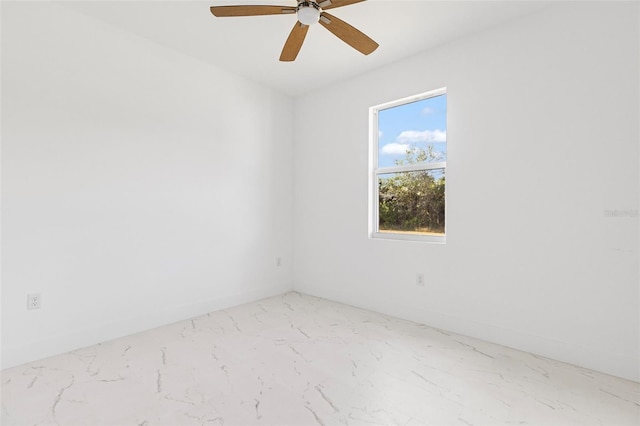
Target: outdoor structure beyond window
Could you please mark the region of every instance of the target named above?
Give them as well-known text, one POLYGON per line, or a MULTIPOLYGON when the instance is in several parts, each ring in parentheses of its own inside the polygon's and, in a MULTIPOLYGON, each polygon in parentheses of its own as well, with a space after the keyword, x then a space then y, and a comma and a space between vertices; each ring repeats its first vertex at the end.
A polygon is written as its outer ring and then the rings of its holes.
POLYGON ((370 213, 369 229, 371 238, 399 239, 438 242, 445 242, 446 216, 445 184, 447 148, 446 133, 447 109, 446 88, 375 106, 370 108, 370 213))

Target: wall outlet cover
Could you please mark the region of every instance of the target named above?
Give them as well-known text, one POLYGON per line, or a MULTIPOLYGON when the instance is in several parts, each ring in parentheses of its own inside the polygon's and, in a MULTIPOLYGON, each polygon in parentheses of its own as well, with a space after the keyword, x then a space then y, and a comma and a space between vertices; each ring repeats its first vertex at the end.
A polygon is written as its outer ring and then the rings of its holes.
POLYGON ((31 310, 36 309, 40 309, 42 305, 42 301, 41 294, 39 293, 32 293, 27 295, 27 309, 31 310))

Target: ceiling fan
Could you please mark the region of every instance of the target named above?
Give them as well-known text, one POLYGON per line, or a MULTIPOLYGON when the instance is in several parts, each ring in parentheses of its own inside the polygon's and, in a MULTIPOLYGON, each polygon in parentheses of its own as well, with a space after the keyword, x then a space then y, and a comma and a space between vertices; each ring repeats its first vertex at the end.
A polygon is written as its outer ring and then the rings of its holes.
POLYGON ((217 17, 226 17, 272 15, 297 14, 297 21, 285 43, 279 61, 294 61, 298 55, 310 26, 314 24, 319 23, 347 44, 365 55, 372 53, 379 45, 366 35, 347 23, 326 12, 327 10, 361 2, 366 0, 319 0, 315 1, 297 0, 297 6, 248 5, 222 6, 214 6, 210 8, 212 14, 217 17))

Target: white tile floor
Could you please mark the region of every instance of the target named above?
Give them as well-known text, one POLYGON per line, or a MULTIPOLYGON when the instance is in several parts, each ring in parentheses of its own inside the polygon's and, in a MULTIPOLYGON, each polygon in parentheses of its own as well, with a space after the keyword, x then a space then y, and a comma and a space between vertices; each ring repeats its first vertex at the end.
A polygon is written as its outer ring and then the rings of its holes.
POLYGON ((2 376, 2 425, 228 425, 262 424, 267 425, 472 425, 523 424, 568 425, 640 425, 640 384, 399 319, 296 293, 247 304, 3 371, 2 376))

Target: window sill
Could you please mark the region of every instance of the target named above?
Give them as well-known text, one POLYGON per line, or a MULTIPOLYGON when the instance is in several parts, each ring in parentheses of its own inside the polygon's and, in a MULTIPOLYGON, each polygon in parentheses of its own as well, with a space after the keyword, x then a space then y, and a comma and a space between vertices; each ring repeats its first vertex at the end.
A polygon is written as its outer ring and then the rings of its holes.
POLYGON ((371 240, 372 239, 396 240, 401 241, 412 241, 433 243, 442 244, 446 244, 446 235, 429 235, 414 233, 386 232, 373 232, 370 236, 371 240))

